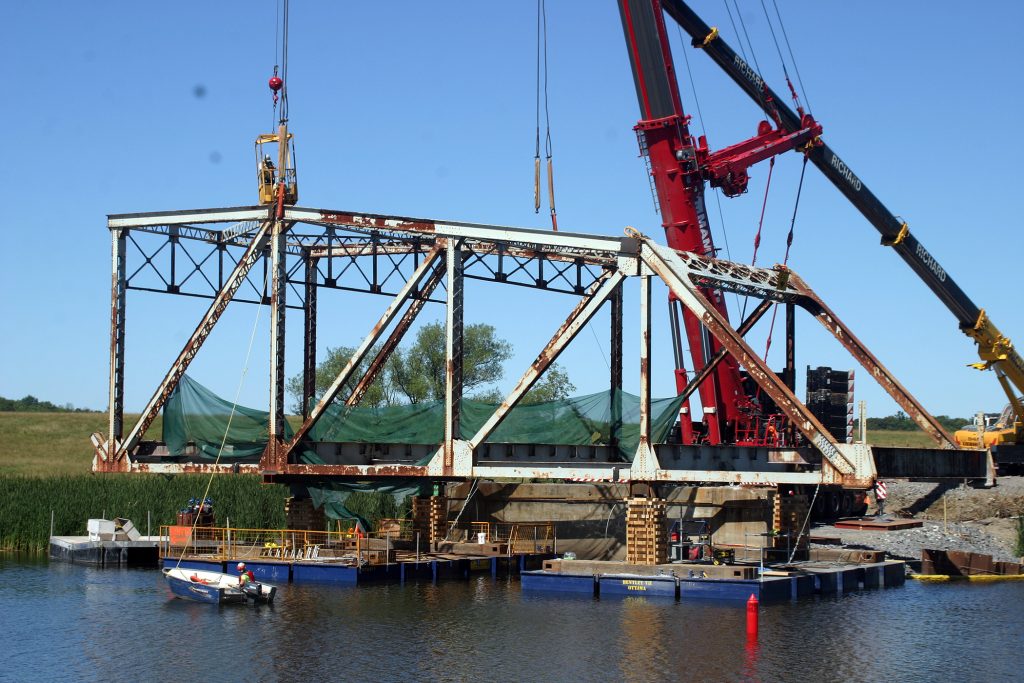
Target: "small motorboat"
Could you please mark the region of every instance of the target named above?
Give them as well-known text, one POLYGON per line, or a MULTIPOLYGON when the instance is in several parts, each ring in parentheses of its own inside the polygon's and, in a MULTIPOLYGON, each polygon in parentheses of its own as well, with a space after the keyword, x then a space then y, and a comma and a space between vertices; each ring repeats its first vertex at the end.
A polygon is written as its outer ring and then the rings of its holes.
POLYGON ((250 602, 272 604, 278 587, 257 582, 252 582, 240 587, 238 577, 218 572, 181 568, 163 568, 163 573, 172 592, 177 597, 199 602, 218 604, 250 602))

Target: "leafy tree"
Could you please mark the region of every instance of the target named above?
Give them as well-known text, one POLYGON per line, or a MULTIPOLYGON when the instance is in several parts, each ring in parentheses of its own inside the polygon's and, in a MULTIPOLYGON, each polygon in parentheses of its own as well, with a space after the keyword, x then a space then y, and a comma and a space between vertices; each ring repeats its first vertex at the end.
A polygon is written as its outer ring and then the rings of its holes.
POLYGON ((568 373, 557 363, 552 363, 523 399, 523 404, 533 404, 549 401, 566 399, 577 389, 569 379, 568 373))
MULTIPOLYGON (((443 323, 435 322, 421 327, 409 348, 395 350, 377 379, 364 396, 362 404, 373 406, 443 400, 445 391, 446 346, 446 331, 443 323)), ((497 388, 486 388, 502 378, 504 362, 512 356, 512 344, 497 337, 494 327, 484 324, 472 324, 464 328, 463 389, 466 395, 478 400, 497 403, 505 397, 497 388)), ((567 397, 575 389, 564 370, 554 363, 524 399, 524 403, 533 403, 567 397)), ((355 351, 353 347, 342 346, 329 349, 326 358, 318 364, 316 373, 315 398, 320 398, 344 367, 355 351)), ((294 400, 293 410, 301 412, 303 380, 301 373, 288 379, 287 390, 294 400)), ((355 371, 341 394, 347 397, 379 349, 374 348, 355 371)))
MULTIPOLYGON (((403 394, 410 403, 444 399, 446 367, 446 331, 443 323, 435 322, 420 328, 411 347, 406 350, 398 349, 392 354, 388 369, 388 378, 397 393, 403 394)), ((473 324, 464 327, 463 348, 463 391, 467 393, 497 381, 503 377, 503 364, 512 354, 512 347, 510 343, 496 336, 494 327, 486 324, 473 324)))
MULTIPOLYGON (((341 372, 356 351, 355 347, 341 346, 327 349, 326 357, 316 367, 314 397, 318 401, 341 372)), ((393 393, 382 372, 369 388, 363 398, 361 404, 369 406, 389 405, 395 402, 393 393)), ((366 356, 363 361, 350 376, 339 395, 343 401, 354 389, 380 348, 375 346, 366 356)), ((298 413, 302 413, 303 376, 300 372, 287 381, 286 389, 293 398, 292 410, 298 413)))

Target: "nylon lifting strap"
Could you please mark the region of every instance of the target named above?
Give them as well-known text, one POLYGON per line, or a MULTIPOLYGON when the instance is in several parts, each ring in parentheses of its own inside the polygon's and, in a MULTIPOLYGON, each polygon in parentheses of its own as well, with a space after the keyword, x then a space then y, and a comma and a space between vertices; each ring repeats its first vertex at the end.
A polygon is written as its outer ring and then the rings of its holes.
POLYGON ((543 65, 543 93, 546 131, 545 140, 545 150, 547 165, 547 184, 552 230, 557 231, 557 214, 555 204, 553 169, 553 155, 551 134, 548 90, 546 0, 538 0, 537 9, 537 47, 536 70, 536 141, 534 165, 534 210, 538 214, 541 204, 541 168, 540 145, 540 108, 542 85, 542 63, 543 65))

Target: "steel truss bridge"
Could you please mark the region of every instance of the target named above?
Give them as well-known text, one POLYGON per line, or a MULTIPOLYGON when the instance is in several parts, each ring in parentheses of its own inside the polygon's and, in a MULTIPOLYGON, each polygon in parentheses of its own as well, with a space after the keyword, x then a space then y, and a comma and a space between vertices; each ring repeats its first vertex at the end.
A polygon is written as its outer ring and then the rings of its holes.
MULTIPOLYGON (((994 470, 989 452, 959 450, 949 435, 794 271, 781 266, 765 269, 673 251, 636 232, 617 237, 286 206, 280 219, 269 206, 114 215, 108 217, 112 249, 108 433, 93 435, 95 472, 174 472, 251 471, 270 479, 418 477, 447 479, 518 478, 599 481, 734 483, 755 485, 836 484, 851 488, 868 488, 877 476, 993 480, 994 470), (140 458, 147 450, 146 433, 231 301, 270 307, 270 441, 258 464, 225 465, 140 458), (651 278, 659 278, 723 346, 723 352, 697 373, 684 393, 690 395, 726 353, 731 354, 807 440, 804 448, 652 444, 650 433, 651 278), (610 389, 622 389, 623 282, 639 277, 640 442, 632 462, 623 462, 612 445, 486 444, 487 438, 605 303, 611 307, 610 389), (794 393, 792 377, 784 382, 747 344, 743 336, 773 304, 784 304, 789 317, 798 306, 824 327, 936 443, 934 449, 889 449, 837 442, 794 393), (446 311, 445 437, 440 445, 313 443, 324 464, 298 463, 298 446, 335 399, 356 406, 427 302, 442 303, 446 311), (462 393, 463 303, 465 288, 475 279, 568 294, 576 303, 502 403, 471 439, 458 439, 462 393), (332 288, 390 298, 385 309, 322 398, 306 412, 292 439, 285 439, 285 318, 287 309, 303 311, 304 407, 313 403, 316 360, 318 295, 332 288), (127 429, 124 422, 125 324, 129 289, 209 299, 210 305, 150 398, 137 423, 127 429), (761 299, 761 304, 736 328, 728 323, 701 292, 702 287, 761 299), (350 394, 341 393, 375 347, 380 348, 350 394)), ((674 315, 671 333, 656 338, 672 340, 680 357, 678 318, 674 315)))

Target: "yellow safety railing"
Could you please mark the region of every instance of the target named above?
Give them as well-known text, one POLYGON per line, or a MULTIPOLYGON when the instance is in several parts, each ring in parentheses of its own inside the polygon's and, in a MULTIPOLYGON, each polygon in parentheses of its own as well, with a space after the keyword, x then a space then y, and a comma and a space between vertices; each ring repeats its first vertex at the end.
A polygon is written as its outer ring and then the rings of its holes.
POLYGON ((180 558, 219 561, 308 561, 338 563, 359 566, 390 563, 394 561, 394 551, 388 534, 361 534, 352 527, 328 531, 251 529, 222 527, 206 527, 160 526, 160 557, 174 559, 180 558))
POLYGON ((489 522, 471 522, 466 526, 452 528, 449 538, 463 540, 470 543, 507 544, 509 553, 549 552, 553 550, 554 540, 554 531, 552 522, 501 523, 489 522))

